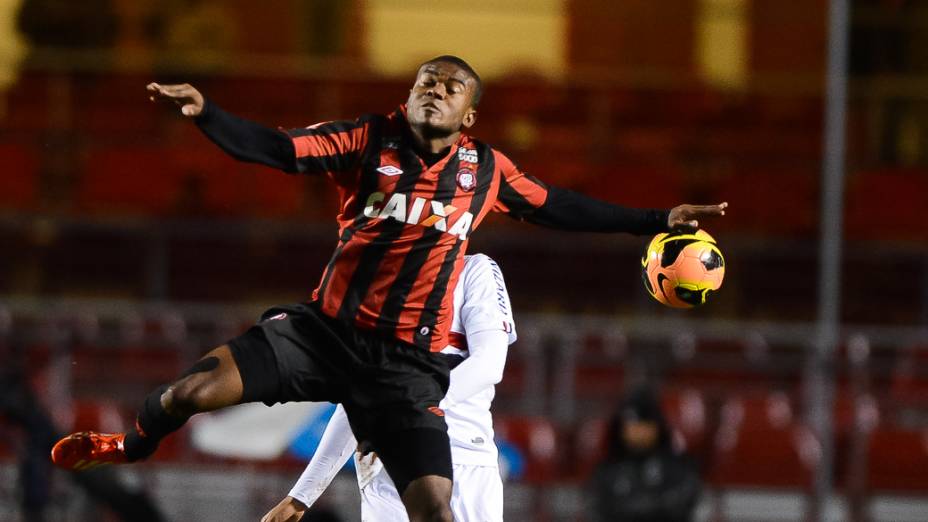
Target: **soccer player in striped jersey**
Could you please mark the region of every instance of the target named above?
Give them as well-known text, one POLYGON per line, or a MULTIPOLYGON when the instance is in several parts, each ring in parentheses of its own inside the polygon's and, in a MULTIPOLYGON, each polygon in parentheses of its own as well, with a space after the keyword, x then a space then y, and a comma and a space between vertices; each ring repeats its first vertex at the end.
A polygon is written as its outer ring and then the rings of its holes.
POLYGON ((341 200, 338 221, 339 242, 317 288, 307 302, 271 308, 254 328, 209 352, 178 380, 151 393, 138 413, 135 429, 113 435, 86 431, 65 437, 53 448, 52 460, 67 470, 142 460, 154 452, 162 438, 181 427, 194 414, 245 402, 329 401, 343 405, 356 438, 372 445, 395 483, 411 520, 451 520, 452 466, 445 421, 438 406, 447 389, 449 369, 437 353, 446 345, 451 322, 452 291, 460 275, 469 238, 490 211, 502 212, 523 221, 563 230, 648 234, 697 225, 700 218, 722 215, 727 204, 702 206, 681 205, 669 210, 642 210, 618 206, 545 184, 521 171, 506 156, 463 132, 474 125, 483 84, 475 71, 459 57, 441 56, 421 65, 406 103, 389 115, 364 115, 354 120, 323 123, 289 131, 274 130, 227 113, 190 85, 147 85, 151 100, 171 100, 215 143, 238 160, 260 163, 287 172, 327 176, 338 188, 341 200))
MULTIPOLYGON (((454 480, 451 504, 455 522, 501 522, 503 518, 503 487, 498 466, 498 453, 495 443, 490 407, 495 394, 495 386, 502 378, 509 345, 516 341, 516 335, 509 299, 502 273, 496 263, 484 254, 465 256, 464 267, 454 292, 452 325, 448 345, 440 352, 446 355, 452 368, 448 393, 439 405, 445 414, 451 446, 454 480)), ((372 522, 406 522, 408 518, 395 486, 374 452, 363 456, 352 433, 343 407, 339 406, 327 426, 315 454, 288 496, 263 517, 261 522, 281 522, 298 519, 317 500, 346 461, 353 456, 361 497, 362 520, 372 522)))

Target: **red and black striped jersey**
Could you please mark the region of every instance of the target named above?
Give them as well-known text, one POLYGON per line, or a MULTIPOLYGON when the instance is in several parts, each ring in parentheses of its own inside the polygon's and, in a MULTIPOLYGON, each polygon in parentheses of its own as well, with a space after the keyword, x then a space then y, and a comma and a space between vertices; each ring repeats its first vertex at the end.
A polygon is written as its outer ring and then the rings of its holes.
POLYGON ((445 157, 428 167, 415 152, 403 106, 389 116, 366 115, 354 121, 329 122, 288 131, 294 146, 298 172, 327 175, 339 188, 340 202, 338 244, 312 297, 326 314, 365 329, 373 329, 431 351, 439 351, 447 345, 452 316, 453 290, 458 280, 470 236, 490 211, 504 212, 521 219, 543 205, 549 193, 546 185, 519 170, 505 155, 463 133, 445 157))

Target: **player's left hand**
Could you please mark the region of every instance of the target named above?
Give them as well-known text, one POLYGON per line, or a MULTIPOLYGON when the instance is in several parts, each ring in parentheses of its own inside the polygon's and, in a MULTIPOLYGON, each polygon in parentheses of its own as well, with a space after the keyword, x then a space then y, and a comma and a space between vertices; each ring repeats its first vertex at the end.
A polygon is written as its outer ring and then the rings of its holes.
POLYGON ((709 217, 713 217, 724 216, 728 203, 724 202, 716 205, 693 205, 685 204, 672 208, 668 217, 668 227, 671 229, 691 229, 695 230, 699 228, 699 219, 709 217))
POLYGON ((293 497, 288 496, 261 518, 261 522, 296 522, 300 520, 308 507, 293 497))
POLYGON ((205 104, 205 100, 202 94, 190 84, 180 84, 162 85, 154 82, 147 85, 146 89, 149 93, 149 99, 153 102, 160 100, 167 100, 172 101, 180 108, 183 115, 191 118, 199 116, 202 112, 205 104))

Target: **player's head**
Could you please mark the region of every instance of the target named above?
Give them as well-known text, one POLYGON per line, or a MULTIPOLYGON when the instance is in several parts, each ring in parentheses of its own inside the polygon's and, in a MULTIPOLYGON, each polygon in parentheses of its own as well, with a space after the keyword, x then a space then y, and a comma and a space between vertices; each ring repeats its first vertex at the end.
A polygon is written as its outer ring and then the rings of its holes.
POLYGON ((670 447, 670 432, 658 400, 652 389, 641 387, 632 390, 621 403, 610 427, 609 432, 610 457, 615 458, 621 458, 629 454, 636 454, 647 453, 660 447, 670 447))
POLYGON ((450 134, 472 126, 476 121, 476 108, 482 93, 482 82, 475 70, 462 59, 455 56, 443 55, 427 61, 420 66, 407 103, 407 113, 410 124, 418 126, 431 133, 450 134))

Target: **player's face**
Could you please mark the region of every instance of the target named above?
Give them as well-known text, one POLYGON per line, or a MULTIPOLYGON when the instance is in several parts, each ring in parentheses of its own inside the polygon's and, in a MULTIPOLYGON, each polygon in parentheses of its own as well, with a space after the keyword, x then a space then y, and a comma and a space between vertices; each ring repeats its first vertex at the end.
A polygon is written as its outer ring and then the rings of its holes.
POLYGON ((435 62, 422 65, 407 102, 407 114, 410 124, 443 134, 450 134, 472 126, 476 120, 476 110, 471 106, 477 82, 465 71, 453 63, 435 62))
POLYGON ((648 421, 628 421, 624 424, 622 435, 627 446, 632 449, 640 451, 645 451, 655 446, 657 442, 659 428, 656 423, 648 421))

